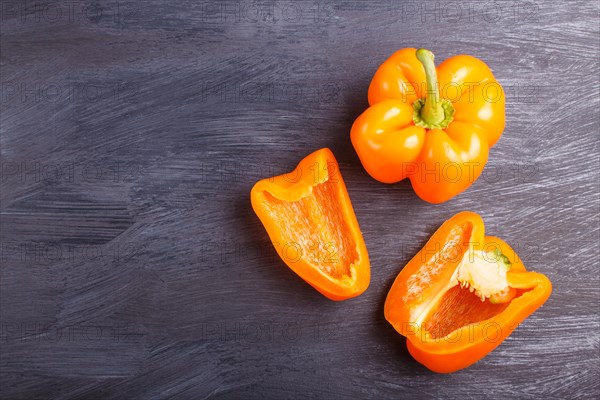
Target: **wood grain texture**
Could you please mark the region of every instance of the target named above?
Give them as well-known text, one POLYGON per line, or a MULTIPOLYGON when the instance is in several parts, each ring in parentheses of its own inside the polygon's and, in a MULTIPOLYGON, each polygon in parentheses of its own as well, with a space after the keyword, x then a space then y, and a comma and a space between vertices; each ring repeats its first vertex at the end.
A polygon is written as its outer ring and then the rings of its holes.
POLYGON ((599 7, 597 1, 531 2, 394 1, 218 2, 176 1, 60 2, 2 1, 1 24, 1 286, 0 389, 2 398, 214 399, 395 398, 599 398, 600 319, 599 216, 599 7), (397 49, 410 46, 430 48, 440 61, 460 52, 476 55, 490 65, 507 94, 507 127, 482 176, 469 190, 443 205, 428 205, 415 196, 407 182, 389 186, 377 183, 364 172, 349 140, 349 127, 366 106, 366 90, 375 68, 397 49), (489 234, 500 236, 517 249, 528 268, 547 274, 555 285, 551 299, 490 355, 468 369, 449 375, 434 375, 409 357, 404 340, 383 319, 383 301, 395 276, 443 221, 463 209, 482 214, 489 234), (257 179, 291 170, 302 157, 320 147, 330 147, 338 159, 372 260, 372 282, 364 296, 341 303, 329 302, 293 274, 273 252, 265 232, 250 208, 249 190, 257 179))

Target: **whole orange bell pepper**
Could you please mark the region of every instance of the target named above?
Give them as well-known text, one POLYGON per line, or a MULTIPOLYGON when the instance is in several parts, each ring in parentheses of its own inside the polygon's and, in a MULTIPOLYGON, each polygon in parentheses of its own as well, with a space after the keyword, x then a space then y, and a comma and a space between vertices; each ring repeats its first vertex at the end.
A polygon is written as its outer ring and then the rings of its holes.
POLYGON ((489 150, 498 140, 505 126, 505 99, 503 90, 487 65, 478 59, 467 55, 460 55, 448 59, 436 69, 433 55, 429 50, 406 48, 395 53, 377 69, 368 91, 369 108, 357 118, 351 129, 351 141, 366 171, 375 179, 385 183, 393 183, 409 178, 416 193, 422 199, 432 203, 444 202, 462 192, 479 177, 487 161, 489 150))
POLYGON ((324 148, 315 152, 304 158, 292 172, 257 182, 251 190, 251 201, 253 209, 263 224, 277 252, 284 262, 297 274, 321 293, 332 300, 342 300, 357 296, 365 291, 370 282, 370 267, 368 253, 353 209, 335 157, 329 149, 324 148))
POLYGON ((547 277, 539 273, 528 272, 513 250, 503 241, 495 237, 484 236, 484 225, 480 216, 470 212, 462 212, 445 222, 434 234, 424 247, 399 274, 388 294, 385 304, 385 317, 400 334, 406 336, 408 350, 415 359, 433 371, 443 373, 450 373, 469 366, 485 356, 496 347, 524 320, 544 303, 551 294, 552 286, 547 277))

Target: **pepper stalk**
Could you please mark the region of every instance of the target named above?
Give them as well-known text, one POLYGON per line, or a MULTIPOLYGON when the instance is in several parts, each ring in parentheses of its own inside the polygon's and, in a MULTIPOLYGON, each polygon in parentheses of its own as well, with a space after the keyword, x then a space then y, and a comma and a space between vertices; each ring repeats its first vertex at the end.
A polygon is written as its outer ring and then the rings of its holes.
POLYGON ((434 54, 430 51, 426 49, 417 49, 416 56, 423 66, 426 77, 427 92, 425 98, 420 98, 413 103, 413 107, 414 111, 413 118, 415 125, 430 129, 445 129, 452 121, 455 110, 450 101, 446 99, 441 99, 434 60, 434 54))

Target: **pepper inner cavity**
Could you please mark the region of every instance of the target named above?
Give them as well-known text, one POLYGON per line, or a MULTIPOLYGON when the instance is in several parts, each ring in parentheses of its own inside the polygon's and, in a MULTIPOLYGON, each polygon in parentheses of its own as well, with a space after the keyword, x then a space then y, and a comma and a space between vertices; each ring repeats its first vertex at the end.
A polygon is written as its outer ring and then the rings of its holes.
POLYGON ((441 338, 464 326, 489 319, 505 310, 516 295, 516 291, 509 286, 506 275, 510 268, 510 261, 497 250, 492 252, 470 249, 464 253, 455 271, 449 286, 424 324, 425 329, 433 339, 441 338))
POLYGON ((457 285, 446 291, 435 310, 423 324, 424 329, 432 339, 436 339, 443 338, 450 334, 454 331, 470 324, 476 324, 491 318, 501 313, 508 307, 510 303, 494 304, 489 301, 482 302, 479 298, 467 289, 461 287, 457 285))
POLYGON ((331 277, 338 279, 351 275, 350 266, 357 263, 359 257, 354 239, 350 229, 339 206, 342 202, 336 184, 328 180, 312 187, 312 194, 294 202, 279 200, 267 192, 263 192, 269 212, 273 215, 273 220, 277 221, 284 243, 280 243, 282 256, 289 262, 298 261, 304 259, 331 277))

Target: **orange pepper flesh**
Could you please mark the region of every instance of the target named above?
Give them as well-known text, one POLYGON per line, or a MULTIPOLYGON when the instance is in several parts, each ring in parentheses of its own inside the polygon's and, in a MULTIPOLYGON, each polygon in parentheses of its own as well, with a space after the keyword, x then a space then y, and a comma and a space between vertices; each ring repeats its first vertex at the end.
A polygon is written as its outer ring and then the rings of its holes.
POLYGON ((525 319, 545 302, 551 293, 552 285, 546 276, 533 272, 528 272, 512 248, 499 238, 484 235, 484 225, 480 216, 470 212, 462 212, 445 222, 434 234, 424 247, 399 274, 388 294, 385 305, 385 318, 401 335, 406 336, 408 350, 415 359, 433 371, 443 373, 450 373, 467 367, 485 356, 495 348, 525 319), (468 289, 456 284, 448 289, 465 251, 487 250, 497 249, 511 261, 510 269, 506 274, 511 293, 504 303, 493 304, 488 298, 483 301, 468 289))
POLYGON ((447 59, 436 70, 433 64, 433 55, 428 51, 421 49, 425 64, 417 58, 417 49, 407 48, 398 51, 379 67, 370 85, 368 95, 370 107, 356 119, 351 129, 351 141, 366 171, 375 179, 385 183, 395 183, 409 177, 416 195, 430 203, 440 203, 448 200, 468 188, 481 174, 487 161, 489 150, 499 139, 505 126, 505 99, 503 90, 486 64, 470 55, 460 55, 447 59), (418 111, 414 108, 420 102, 424 103, 418 111), (425 111, 437 110, 431 116, 425 111), (431 68, 426 76, 426 63, 431 68))
POLYGON ((360 295, 368 287, 370 278, 370 268, 367 250, 336 160, 329 149, 321 149, 311 154, 301 161, 295 170, 290 173, 259 181, 251 190, 251 200, 253 209, 263 224, 277 252, 284 262, 297 274, 321 293, 332 300, 343 300, 360 295))

